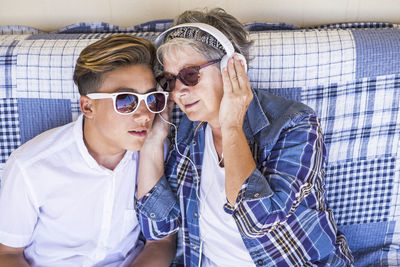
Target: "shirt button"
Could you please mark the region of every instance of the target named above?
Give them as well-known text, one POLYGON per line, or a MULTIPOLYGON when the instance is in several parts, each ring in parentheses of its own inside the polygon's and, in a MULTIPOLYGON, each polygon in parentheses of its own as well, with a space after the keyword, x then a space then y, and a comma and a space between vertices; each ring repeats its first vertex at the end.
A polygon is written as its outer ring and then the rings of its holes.
POLYGON ((262 265, 263 264, 263 260, 259 259, 258 261, 257 259, 257 265, 262 265))
POLYGON ((193 145, 196 145, 197 143, 194 139, 192 142, 193 145))
POLYGON ((192 246, 193 249, 196 250, 197 250, 197 247, 196 246, 192 246))
POLYGON ((260 194, 259 193, 255 193, 254 196, 255 198, 256 196, 256 198, 260 196, 260 194))
POLYGON ((199 215, 195 212, 194 215, 196 217, 199 215))
POLYGON ((150 213, 150 217, 154 218, 155 217, 155 213, 150 213))

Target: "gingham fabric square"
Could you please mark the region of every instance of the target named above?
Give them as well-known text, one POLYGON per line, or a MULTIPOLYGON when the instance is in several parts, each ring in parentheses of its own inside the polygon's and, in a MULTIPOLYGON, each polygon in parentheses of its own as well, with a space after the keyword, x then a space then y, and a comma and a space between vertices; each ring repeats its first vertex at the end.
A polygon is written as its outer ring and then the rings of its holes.
POLYGON ((251 38, 255 41, 250 53, 258 57, 251 61, 248 74, 254 88, 264 89, 271 88, 287 88, 312 87, 328 85, 334 83, 343 83, 354 80, 355 74, 355 58, 356 54, 354 41, 350 30, 328 30, 324 31, 316 30, 311 30, 305 31, 260 32, 251 34, 251 38))
POLYGON ((10 98, 8 99, 0 99, 0 163, 5 163, 12 151, 21 145, 21 141, 19 127, 19 123, 18 104, 17 99, 10 98))
POLYGON ((327 197, 330 208, 333 210, 338 225, 357 224, 361 224, 387 221, 390 217, 390 208, 392 196, 393 185, 396 159, 393 157, 385 157, 368 160, 350 161, 340 161, 326 167, 326 183, 327 197))

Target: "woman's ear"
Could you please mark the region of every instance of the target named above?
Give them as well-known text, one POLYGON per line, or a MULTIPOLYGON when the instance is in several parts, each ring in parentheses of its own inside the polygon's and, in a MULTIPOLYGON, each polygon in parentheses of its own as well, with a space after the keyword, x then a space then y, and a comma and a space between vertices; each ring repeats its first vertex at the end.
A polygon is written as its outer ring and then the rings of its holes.
POLYGON ((80 108, 83 114, 88 118, 92 118, 93 116, 93 100, 86 96, 81 96, 79 100, 79 102, 80 108))

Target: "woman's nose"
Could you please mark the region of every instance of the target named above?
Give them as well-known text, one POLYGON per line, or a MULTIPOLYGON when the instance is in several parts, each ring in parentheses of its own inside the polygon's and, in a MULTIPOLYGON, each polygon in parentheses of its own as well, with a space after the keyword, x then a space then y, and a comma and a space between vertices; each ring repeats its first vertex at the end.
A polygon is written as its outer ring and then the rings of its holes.
POLYGON ((185 85, 183 82, 178 79, 176 79, 175 84, 175 86, 172 92, 176 94, 174 95, 178 95, 187 94, 189 90, 189 86, 185 85))

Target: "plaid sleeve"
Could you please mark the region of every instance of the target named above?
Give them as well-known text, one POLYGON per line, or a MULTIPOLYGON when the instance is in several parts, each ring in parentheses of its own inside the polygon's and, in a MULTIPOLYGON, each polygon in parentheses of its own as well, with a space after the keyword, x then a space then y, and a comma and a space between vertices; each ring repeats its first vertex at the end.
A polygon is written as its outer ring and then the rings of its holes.
POLYGON ((171 174, 176 167, 176 157, 174 151, 171 151, 167 163, 166 170, 167 170, 166 174, 162 176, 160 180, 147 194, 137 201, 137 205, 139 218, 139 222, 141 226, 143 234, 148 240, 157 240, 165 237, 177 232, 180 226, 180 208, 175 194, 176 190, 172 190, 176 187, 171 188, 171 185, 174 185, 174 176, 171 174), (167 180, 166 175, 169 177, 169 181, 167 180))
POLYGON ((242 233, 249 238, 261 237, 267 232, 274 230, 276 226, 287 221, 290 216, 296 211, 300 203, 308 208, 317 209, 325 209, 323 186, 323 167, 326 153, 318 120, 314 115, 307 115, 281 132, 277 141, 271 149, 261 147, 259 166, 245 182, 240 190, 235 207, 227 207, 233 215, 242 233), (306 204, 302 203, 306 198, 306 204))

